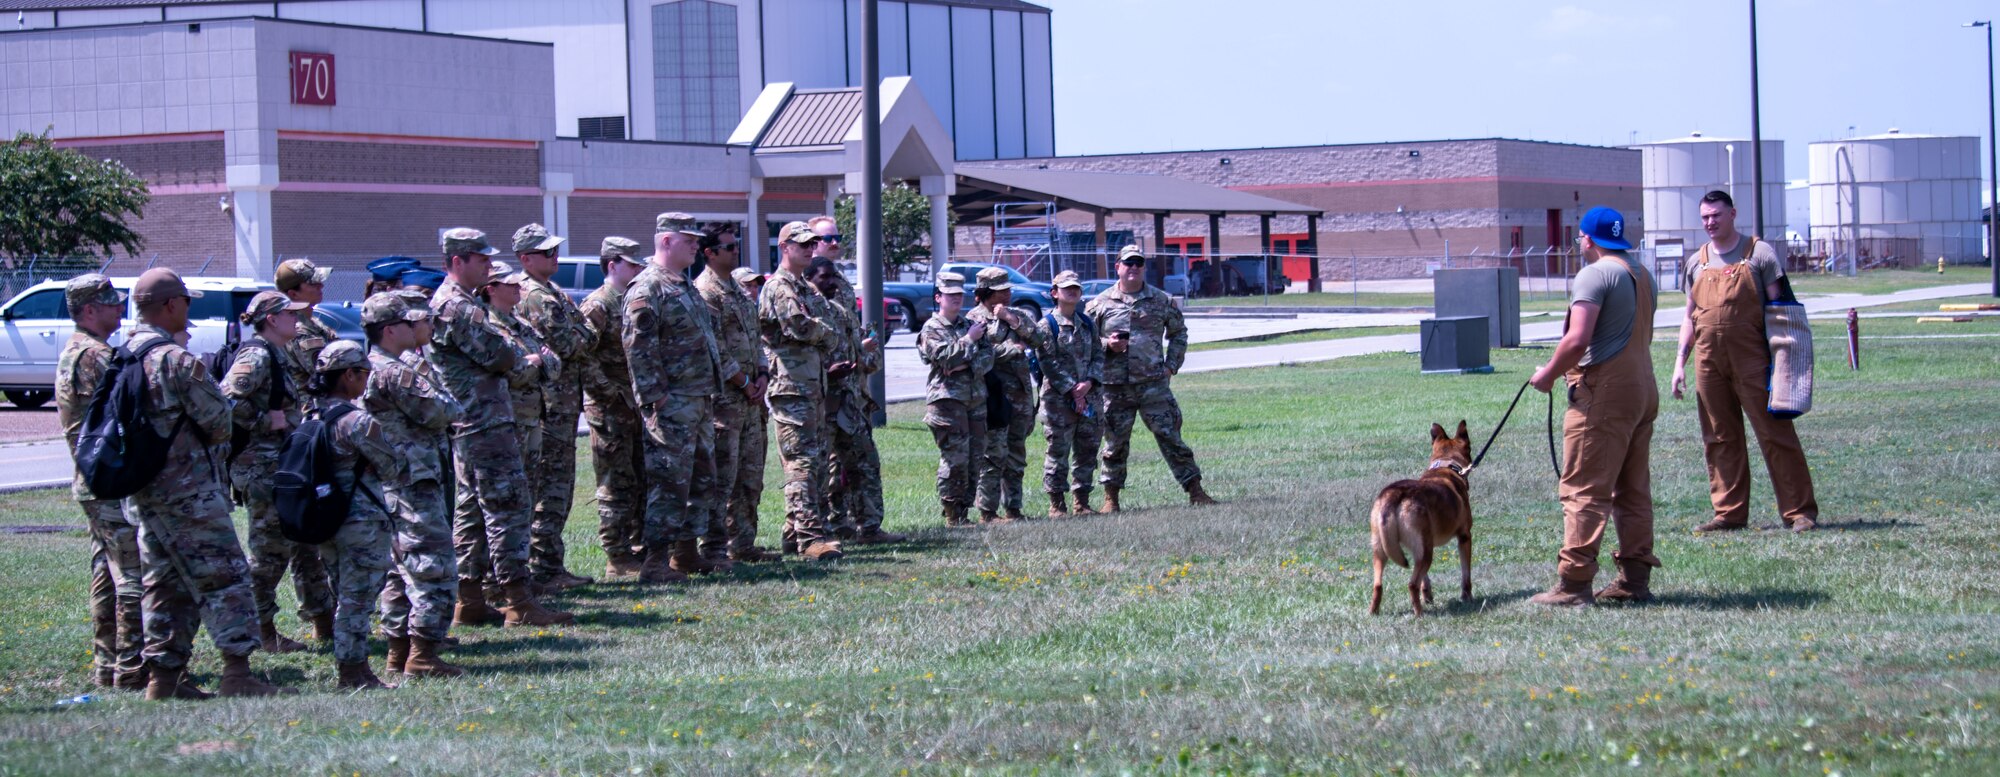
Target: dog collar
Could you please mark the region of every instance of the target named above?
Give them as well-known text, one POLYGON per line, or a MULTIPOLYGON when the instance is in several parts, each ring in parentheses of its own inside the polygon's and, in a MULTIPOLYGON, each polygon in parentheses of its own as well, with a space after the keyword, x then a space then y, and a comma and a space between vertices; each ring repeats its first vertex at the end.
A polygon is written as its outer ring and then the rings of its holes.
POLYGON ((1472 468, 1447 460, 1433 460, 1427 469, 1448 469, 1462 477, 1468 476, 1472 468))

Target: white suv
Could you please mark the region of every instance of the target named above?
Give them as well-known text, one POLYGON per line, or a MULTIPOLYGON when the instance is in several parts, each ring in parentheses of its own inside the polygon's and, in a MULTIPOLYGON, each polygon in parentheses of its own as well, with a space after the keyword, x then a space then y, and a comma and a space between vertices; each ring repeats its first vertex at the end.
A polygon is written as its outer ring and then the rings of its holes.
MULTIPOLYGON (((37 408, 52 398, 58 359, 73 330, 64 292, 67 281, 50 280, 31 287, 0 308, 0 384, 0 390, 18 408, 37 408)), ((202 355, 220 350, 229 336, 226 326, 233 325, 256 292, 274 289, 272 283, 243 278, 186 278, 187 286, 204 294, 190 302, 190 351, 202 355)), ((113 285, 128 295, 137 277, 113 277, 113 285)), ((137 321, 136 311, 129 301, 124 323, 129 326, 137 321)), ((113 345, 123 343, 123 329, 111 338, 113 345)))

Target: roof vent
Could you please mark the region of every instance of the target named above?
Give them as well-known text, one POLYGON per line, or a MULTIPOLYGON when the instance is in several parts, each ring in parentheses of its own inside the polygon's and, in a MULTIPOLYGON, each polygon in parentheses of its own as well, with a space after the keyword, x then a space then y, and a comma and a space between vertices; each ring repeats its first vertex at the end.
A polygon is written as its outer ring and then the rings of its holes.
POLYGON ((1887 134, 1895 135, 1896 134, 1900 134, 1900 129, 1898 128, 1892 127, 1888 129, 1887 134))
POLYGON ((1691 132, 1691 137, 1698 138, 1702 137, 1702 132, 1698 130, 1691 132))

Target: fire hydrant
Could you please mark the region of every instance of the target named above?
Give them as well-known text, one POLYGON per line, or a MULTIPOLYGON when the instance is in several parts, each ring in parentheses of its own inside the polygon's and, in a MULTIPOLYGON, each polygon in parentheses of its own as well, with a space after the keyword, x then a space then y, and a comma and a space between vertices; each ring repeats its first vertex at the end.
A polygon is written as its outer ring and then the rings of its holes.
POLYGON ((1939 256, 1937 263, 1937 270, 1938 274, 1944 274, 1946 261, 1945 257, 1939 256))

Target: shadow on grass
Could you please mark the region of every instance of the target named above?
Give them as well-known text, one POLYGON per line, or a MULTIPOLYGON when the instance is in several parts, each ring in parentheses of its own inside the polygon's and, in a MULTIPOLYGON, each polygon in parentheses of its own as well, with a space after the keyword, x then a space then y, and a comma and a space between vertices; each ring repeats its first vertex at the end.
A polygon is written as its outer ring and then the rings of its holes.
MULTIPOLYGON (((1458 584, 1455 575, 1447 587, 1440 578, 1433 576, 1433 591, 1439 598, 1439 604, 1427 606, 1427 610, 1450 614, 1476 614, 1489 609, 1525 600, 1540 590, 1535 588, 1523 588, 1496 594, 1480 594, 1476 586, 1473 600, 1463 601, 1458 598, 1457 591, 1458 584)), ((1385 581, 1384 602, 1385 612, 1388 607, 1390 588, 1385 581)), ((1407 607, 1407 590, 1402 588, 1404 592, 1403 603, 1407 607)))
MULTIPOLYGON (((1828 603, 1832 598, 1824 592, 1804 589, 1761 589, 1746 591, 1705 593, 1673 591, 1656 594, 1650 606, 1674 606, 1713 610, 1806 609, 1828 603)), ((1623 605, 1628 606, 1649 606, 1645 605, 1623 605)))
POLYGON ((1877 520, 1859 519, 1860 520, 1820 523, 1818 532, 1877 531, 1923 528, 1924 524, 1898 519, 1877 520))
POLYGON ((551 675, 589 670, 592 666, 590 661, 572 660, 521 660, 467 665, 467 679, 488 676, 551 675))
POLYGON ((528 651, 582 651, 599 644, 600 640, 584 639, 567 635, 524 636, 500 639, 502 632, 495 630, 481 630, 461 635, 461 645, 444 651, 447 657, 482 657, 497 656, 528 651))

